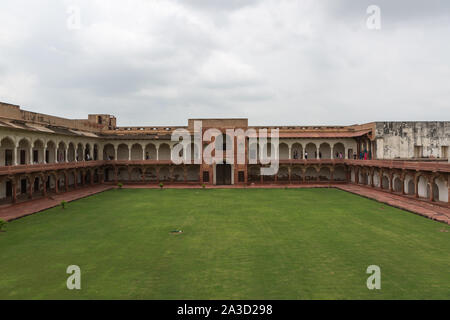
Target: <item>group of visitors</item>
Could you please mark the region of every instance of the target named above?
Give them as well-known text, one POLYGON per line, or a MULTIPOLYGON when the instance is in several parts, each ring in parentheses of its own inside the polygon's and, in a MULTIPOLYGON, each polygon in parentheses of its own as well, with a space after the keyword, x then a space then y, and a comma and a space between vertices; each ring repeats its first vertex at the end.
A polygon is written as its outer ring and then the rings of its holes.
POLYGON ((357 160, 355 159, 363 160, 367 160, 372 158, 371 151, 367 151, 365 148, 362 152, 361 150, 358 156, 356 152, 355 152, 353 156, 354 159, 357 160))
POLYGON ((339 159, 343 159, 344 157, 342 152, 336 152, 336 157, 334 158, 339 159))

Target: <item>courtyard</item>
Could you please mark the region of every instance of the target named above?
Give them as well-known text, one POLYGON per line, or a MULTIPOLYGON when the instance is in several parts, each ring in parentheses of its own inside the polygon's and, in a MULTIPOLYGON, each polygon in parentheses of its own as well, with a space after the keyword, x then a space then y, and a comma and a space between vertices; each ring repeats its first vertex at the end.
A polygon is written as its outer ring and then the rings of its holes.
POLYGON ((114 189, 69 203, 65 209, 57 207, 9 223, 5 232, 0 233, 0 299, 450 299, 450 226, 362 197, 332 188, 305 189, 114 189), (368 290, 366 268, 377 264, 381 269, 381 290, 368 290), (81 269, 81 290, 67 290, 68 265, 78 265, 81 269), (179 229, 183 233, 171 233, 179 229))

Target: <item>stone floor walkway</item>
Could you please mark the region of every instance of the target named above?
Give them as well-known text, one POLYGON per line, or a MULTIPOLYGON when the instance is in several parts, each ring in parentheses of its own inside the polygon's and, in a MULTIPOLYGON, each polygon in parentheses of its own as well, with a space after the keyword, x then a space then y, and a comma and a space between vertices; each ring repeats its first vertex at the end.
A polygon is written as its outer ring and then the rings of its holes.
POLYGON ((0 209, 0 218, 6 221, 10 221, 48 209, 60 205, 62 200, 69 202, 95 194, 114 188, 108 185, 97 185, 90 187, 86 187, 60 194, 55 194, 47 197, 20 203, 14 205, 2 206, 0 209))
POLYGON ((365 197, 405 210, 409 211, 434 220, 450 224, 450 209, 442 206, 437 205, 417 199, 410 197, 406 197, 367 187, 350 184, 346 184, 342 185, 335 185, 336 188, 365 197))
MULTIPOLYGON (((249 189, 256 188, 336 188, 384 203, 405 210, 412 212, 437 221, 450 224, 450 208, 444 207, 410 197, 404 197, 396 194, 392 194, 384 191, 358 185, 348 184, 287 184, 283 185, 277 184, 270 184, 258 185, 246 186, 208 186, 207 189, 226 189, 245 188, 249 189)), ((114 188, 114 185, 98 185, 96 186, 83 188, 45 198, 38 199, 13 205, 5 206, 0 206, 0 218, 7 221, 13 220, 60 205, 60 202, 64 200, 68 202, 82 198, 114 188)), ((159 189, 159 185, 153 184, 138 184, 134 185, 124 185, 123 188, 134 189, 141 189, 146 188, 155 189, 159 189)), ((203 186, 195 185, 167 185, 163 188, 186 189, 201 189, 203 186)))

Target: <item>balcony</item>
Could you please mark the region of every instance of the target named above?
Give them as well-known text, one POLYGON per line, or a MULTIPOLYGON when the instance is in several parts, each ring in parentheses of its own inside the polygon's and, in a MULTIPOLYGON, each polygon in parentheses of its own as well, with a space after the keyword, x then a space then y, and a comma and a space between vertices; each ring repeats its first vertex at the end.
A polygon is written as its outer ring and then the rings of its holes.
POLYGON ((38 164, 17 165, 13 166, 0 166, 0 175, 7 175, 21 173, 31 173, 43 171, 59 170, 64 169, 81 168, 101 166, 101 165, 105 164, 105 161, 100 160, 96 161, 91 161, 69 162, 58 163, 38 164))

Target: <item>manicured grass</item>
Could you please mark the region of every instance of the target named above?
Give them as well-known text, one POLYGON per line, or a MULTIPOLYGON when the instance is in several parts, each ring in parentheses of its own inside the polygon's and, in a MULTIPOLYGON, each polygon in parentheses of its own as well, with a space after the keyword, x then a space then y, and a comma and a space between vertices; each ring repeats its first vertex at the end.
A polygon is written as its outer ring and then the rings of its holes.
POLYGON ((373 201, 335 189, 274 189, 138 190, 124 189, 110 191, 67 204, 65 210, 55 208, 9 223, 5 233, 0 233, 0 299, 278 299, 450 299, 450 231, 449 226, 373 201), (82 289, 71 291, 66 288, 66 268, 70 265, 80 265, 82 274, 82 289), (366 270, 369 265, 381 266, 381 290, 368 290, 366 286, 366 270), (185 233, 178 235, 169 234, 173 229, 181 229, 185 233))

